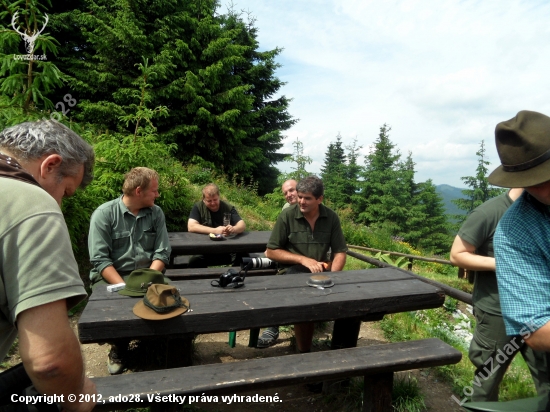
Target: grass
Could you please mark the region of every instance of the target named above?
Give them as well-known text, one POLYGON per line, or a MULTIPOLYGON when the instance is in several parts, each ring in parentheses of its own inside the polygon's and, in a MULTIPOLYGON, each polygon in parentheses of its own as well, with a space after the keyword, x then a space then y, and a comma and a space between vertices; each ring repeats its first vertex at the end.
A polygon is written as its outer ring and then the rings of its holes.
POLYGON ((427 410, 424 402, 424 398, 420 390, 417 379, 409 374, 406 376, 398 376, 394 381, 392 396, 392 404, 396 412, 421 412, 427 410))
MULTIPOLYGON (((441 377, 451 384, 453 391, 461 400, 464 396, 463 392, 464 388, 472 386, 475 369, 469 360, 467 346, 460 340, 456 338, 449 328, 442 328, 443 325, 452 325, 455 321, 444 307, 435 309, 413 312, 400 313, 386 316, 380 323, 382 329, 386 338, 392 342, 422 339, 430 337, 437 337, 462 352, 463 356, 461 361, 457 364, 438 367, 437 370, 441 377)), ((521 356, 516 356, 509 368, 500 387, 500 395, 499 400, 504 401, 536 396, 534 385, 529 371, 521 356)))

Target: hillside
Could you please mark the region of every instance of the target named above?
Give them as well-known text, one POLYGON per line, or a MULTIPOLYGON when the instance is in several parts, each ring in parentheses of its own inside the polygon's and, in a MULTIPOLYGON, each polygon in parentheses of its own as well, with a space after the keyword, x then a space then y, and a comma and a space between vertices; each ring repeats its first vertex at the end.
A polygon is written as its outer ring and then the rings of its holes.
POLYGON ((452 215, 461 214, 465 214, 465 211, 459 209, 452 201, 454 199, 462 198, 466 197, 462 193, 462 189, 458 188, 445 184, 436 185, 436 192, 442 196, 445 208, 445 213, 452 215))

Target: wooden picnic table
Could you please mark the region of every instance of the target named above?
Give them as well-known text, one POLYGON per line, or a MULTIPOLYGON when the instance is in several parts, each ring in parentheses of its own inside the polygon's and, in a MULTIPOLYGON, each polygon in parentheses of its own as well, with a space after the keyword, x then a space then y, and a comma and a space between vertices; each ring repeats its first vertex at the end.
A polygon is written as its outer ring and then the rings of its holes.
POLYGON ((246 252, 251 253, 264 252, 271 233, 271 231, 252 231, 250 232, 244 232, 236 236, 227 238, 221 241, 214 241, 210 239, 208 235, 188 232, 169 232, 168 235, 172 251, 172 255, 191 255, 246 252))
MULTIPOLYGON (((210 286, 210 280, 189 280, 172 282, 180 291, 181 295, 189 299, 192 311, 171 319, 159 321, 144 320, 134 315, 132 309, 139 299, 108 292, 102 288, 96 288, 78 322, 79 338, 82 343, 108 342, 118 338, 137 339, 155 337, 163 337, 180 342, 170 346, 176 354, 168 353, 167 356, 184 356, 170 363, 175 366, 190 363, 190 357, 182 354, 181 342, 186 340, 189 348, 191 338, 198 334, 232 331, 277 325, 338 320, 344 320, 360 326, 360 320, 379 320, 384 314, 439 307, 444 303, 445 294, 442 290, 419 280, 404 272, 391 268, 382 268, 328 273, 335 283, 333 287, 322 290, 308 286, 306 282, 311 274, 275 275, 246 278, 244 287, 239 289, 224 289, 210 286)), ((333 347, 336 342, 350 342, 350 336, 337 336, 351 334, 351 344, 336 347, 351 347, 357 340, 360 327, 335 327, 333 335, 333 347)))

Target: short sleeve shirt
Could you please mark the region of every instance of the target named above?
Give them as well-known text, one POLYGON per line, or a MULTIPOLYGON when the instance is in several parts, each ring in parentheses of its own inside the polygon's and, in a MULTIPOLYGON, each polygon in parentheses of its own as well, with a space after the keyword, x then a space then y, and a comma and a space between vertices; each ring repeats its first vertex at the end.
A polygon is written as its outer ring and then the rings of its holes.
MULTIPOLYGON (((339 219, 336 213, 321 203, 318 208, 320 213, 313 231, 297 205, 293 205, 283 210, 279 216, 276 222, 267 245, 267 249, 283 249, 292 253, 308 257, 314 259, 319 262, 329 262, 327 255, 330 249, 332 254, 346 252, 347 247, 339 219)), ((291 265, 281 265, 283 268, 291 265)))
POLYGON ((538 329, 550 321, 550 213, 549 206, 542 204, 525 192, 517 199, 500 221, 494 237, 498 287, 500 292, 501 306, 507 333, 509 335, 524 334, 538 329))
MULTIPOLYGON (((458 237, 476 247, 475 253, 482 256, 494 257, 493 239, 498 223, 506 211, 513 203, 508 194, 505 193, 489 200, 473 210, 462 225, 458 233, 458 237)), ((496 275, 495 271, 476 271, 474 290, 472 298, 475 306, 486 312, 497 315, 501 315, 500 303, 496 275)))
POLYGON ((90 276, 92 283, 102 279, 100 273, 107 267, 112 265, 120 273, 128 273, 137 269, 150 267, 153 260, 162 260, 166 265, 169 261, 171 250, 164 214, 159 206, 147 207, 140 210, 137 216, 131 213, 124 203, 121 197, 102 205, 92 214, 88 241, 90 260, 93 266, 90 276))
POLYGON ((0 233, 0 360, 5 357, 17 334, 15 323, 18 315, 25 310, 61 300, 66 300, 69 309, 87 296, 73 253, 70 239, 63 215, 57 203, 48 193, 38 186, 8 178, 0 178, 0 233))

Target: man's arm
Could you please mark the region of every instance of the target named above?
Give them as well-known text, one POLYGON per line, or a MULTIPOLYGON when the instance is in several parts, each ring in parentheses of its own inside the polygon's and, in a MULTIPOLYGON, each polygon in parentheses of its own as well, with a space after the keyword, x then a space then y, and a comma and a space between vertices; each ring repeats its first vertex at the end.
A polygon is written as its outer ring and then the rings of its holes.
POLYGON ((111 265, 112 266, 108 266, 101 272, 101 276, 110 284, 113 284, 124 283, 123 279, 115 268, 111 265))
POLYGON ((88 245, 90 261, 95 268, 108 283, 113 284, 122 283, 123 279, 113 265, 113 262, 111 258, 112 242, 110 227, 102 210, 96 210, 91 216, 88 240, 88 245))
POLYGON ((17 323, 19 338, 19 351, 26 371, 38 392, 42 394, 53 395, 63 395, 66 402, 62 404, 66 411, 90 411, 95 406, 95 402, 78 402, 80 399, 79 394, 96 394, 95 384, 85 377, 82 357, 79 343, 68 322, 67 309, 65 299, 53 302, 22 311, 17 318, 17 323), (76 394, 76 402, 67 402, 68 394, 76 394))
POLYGON ((188 231, 192 233, 208 234, 213 233, 218 234, 222 234, 225 229, 225 226, 218 226, 217 228, 213 228, 206 226, 202 225, 197 221, 193 219, 189 218, 188 221, 188 231))
POLYGON ((550 322, 547 322, 546 324, 537 330, 531 333, 529 337, 525 337, 525 343, 534 350, 546 352, 550 352, 550 322))
POLYGON ((475 254, 476 247, 463 239, 457 235, 454 240, 450 254, 450 260, 453 265, 469 270, 482 271, 496 271, 495 259, 492 257, 483 256, 475 254))
POLYGON ((318 273, 322 272, 324 268, 323 263, 325 262, 317 262, 316 260, 300 255, 292 253, 283 249, 271 249, 267 248, 266 253, 266 257, 277 262, 285 264, 300 264, 308 268, 313 273, 318 273))
POLYGON ((343 270, 344 266, 345 266, 347 254, 345 252, 341 252, 339 253, 335 253, 333 259, 331 267, 331 271, 339 271, 343 270))
POLYGON ((156 234, 154 247, 154 251, 150 268, 155 270, 162 271, 164 270, 165 266, 170 260, 171 248, 167 230, 165 217, 163 211, 159 208, 155 208, 156 216, 154 222, 156 234))

